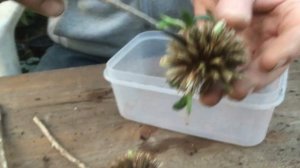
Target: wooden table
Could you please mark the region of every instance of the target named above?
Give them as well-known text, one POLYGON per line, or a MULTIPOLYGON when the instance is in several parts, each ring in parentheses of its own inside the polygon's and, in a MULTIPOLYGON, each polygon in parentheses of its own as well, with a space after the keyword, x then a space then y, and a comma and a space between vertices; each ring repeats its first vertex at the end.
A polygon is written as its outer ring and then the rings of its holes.
POLYGON ((110 86, 102 77, 103 66, 92 66, 30 74, 13 77, 0 78, 0 103, 5 113, 4 124, 5 149, 7 153, 7 159, 11 168, 62 168, 75 167, 63 158, 56 150, 52 149, 48 141, 42 134, 32 120, 35 115, 41 118, 60 143, 77 157, 93 168, 107 167, 112 161, 121 156, 130 149, 141 149, 156 154, 159 159, 164 162, 164 168, 232 168, 236 167, 249 168, 300 168, 300 63, 295 62, 290 71, 289 84, 285 102, 277 109, 270 126, 269 134, 263 143, 255 147, 245 148, 184 135, 127 121, 119 116, 115 101, 110 86))

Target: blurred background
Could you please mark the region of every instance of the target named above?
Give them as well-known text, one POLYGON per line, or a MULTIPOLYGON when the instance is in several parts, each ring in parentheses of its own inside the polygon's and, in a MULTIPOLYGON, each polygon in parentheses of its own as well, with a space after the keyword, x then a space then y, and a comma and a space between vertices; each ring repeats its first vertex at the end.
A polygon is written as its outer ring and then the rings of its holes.
POLYGON ((26 73, 35 68, 35 67, 39 62, 40 59, 47 49, 49 47, 52 45, 52 42, 47 35, 47 18, 38 14, 35 13, 29 10, 26 10, 23 14, 18 24, 17 25, 15 34, 16 40, 17 49, 20 60, 21 67, 23 73, 26 73))

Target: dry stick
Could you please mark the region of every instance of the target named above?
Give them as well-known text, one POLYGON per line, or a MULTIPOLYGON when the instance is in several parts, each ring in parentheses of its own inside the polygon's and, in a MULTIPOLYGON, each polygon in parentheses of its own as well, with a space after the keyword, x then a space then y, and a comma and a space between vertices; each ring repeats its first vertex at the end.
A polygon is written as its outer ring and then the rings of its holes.
POLYGON ((3 140, 4 142, 3 135, 3 113, 1 108, 0 111, 0 163, 2 168, 8 168, 8 166, 7 161, 5 156, 4 145, 3 140))
POLYGON ((156 26, 158 22, 158 21, 144 13, 124 3, 119 0, 100 0, 105 2, 111 4, 117 7, 134 15, 146 21, 150 24, 154 26, 156 26))
MULTIPOLYGON (((141 19, 142 19, 147 22, 151 25, 155 27, 158 27, 156 26, 160 23, 157 20, 138 10, 133 7, 124 3, 119 0, 99 0, 113 5, 141 19)), ((168 30, 164 29, 159 29, 162 31, 167 35, 177 40, 182 44, 185 46, 186 45, 186 41, 181 37, 174 33, 168 30)))
POLYGON ((75 164, 80 168, 88 168, 85 164, 76 158, 60 145, 56 140, 50 133, 49 131, 41 121, 40 119, 35 116, 33 119, 33 120, 38 127, 39 127, 42 132, 47 138, 51 144, 52 147, 60 152, 61 155, 71 162, 75 164))

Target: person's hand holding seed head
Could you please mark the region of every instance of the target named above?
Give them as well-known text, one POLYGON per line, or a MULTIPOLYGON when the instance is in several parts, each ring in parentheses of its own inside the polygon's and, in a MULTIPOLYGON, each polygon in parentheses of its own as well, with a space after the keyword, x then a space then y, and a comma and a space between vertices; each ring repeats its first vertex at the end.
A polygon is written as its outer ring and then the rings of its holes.
MULTIPOLYGON (((290 63, 300 55, 300 1, 296 0, 194 0, 195 12, 196 15, 201 15, 206 13, 206 9, 212 11, 213 15, 219 19, 225 19, 228 25, 236 29, 245 40, 249 53, 250 58, 244 71, 244 78, 235 82, 233 90, 228 96, 233 99, 241 100, 254 91, 261 89, 275 80, 287 69, 290 63)), ((201 96, 201 102, 211 106, 217 104, 225 94, 220 90, 217 85, 201 96)))

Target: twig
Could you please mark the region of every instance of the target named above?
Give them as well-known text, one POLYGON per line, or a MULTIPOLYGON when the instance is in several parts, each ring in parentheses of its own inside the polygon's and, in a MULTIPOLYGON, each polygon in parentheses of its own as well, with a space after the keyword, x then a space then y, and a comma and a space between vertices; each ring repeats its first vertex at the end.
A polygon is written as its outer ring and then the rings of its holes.
POLYGON ((4 145, 3 140, 4 142, 3 135, 3 113, 1 108, 0 111, 0 163, 2 168, 7 168, 8 166, 7 161, 5 155, 4 145))
MULTIPOLYGON (((147 22, 151 25, 157 28, 157 27, 159 23, 157 20, 142 12, 124 3, 119 0, 99 0, 113 5, 141 19, 142 19, 147 22)), ((178 35, 174 33, 173 32, 166 29, 159 29, 167 35, 174 39, 178 41, 185 46, 186 46, 186 42, 185 39, 178 35)))
POLYGON ((35 116, 33 119, 33 120, 38 127, 39 127, 42 132, 48 139, 51 144, 52 147, 60 152, 61 155, 71 162, 75 164, 80 168, 88 168, 85 164, 76 158, 60 145, 56 140, 50 133, 49 131, 41 121, 40 119, 35 116))
POLYGON ((124 3, 119 0, 100 0, 103 1, 107 3, 109 3, 117 7, 122 9, 123 10, 128 12, 146 21, 150 24, 156 27, 156 26, 158 22, 158 21, 144 13, 124 3))

